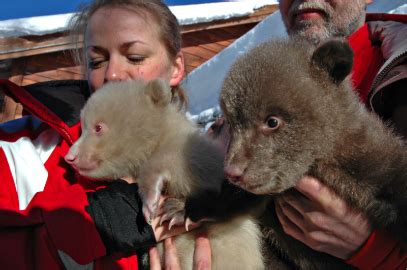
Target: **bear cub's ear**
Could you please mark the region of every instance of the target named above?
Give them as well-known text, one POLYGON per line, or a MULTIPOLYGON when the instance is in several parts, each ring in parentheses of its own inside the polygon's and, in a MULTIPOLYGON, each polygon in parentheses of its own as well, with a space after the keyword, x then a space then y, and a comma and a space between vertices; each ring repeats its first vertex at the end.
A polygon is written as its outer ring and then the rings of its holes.
POLYGON ((311 59, 311 64, 327 72, 334 84, 338 85, 349 75, 352 69, 353 61, 353 51, 346 41, 331 40, 324 43, 318 47, 314 52, 311 59))
POLYGON ((164 107, 170 104, 171 100, 171 89, 169 85, 164 80, 160 79, 156 79, 151 81, 147 82, 145 92, 146 94, 156 106, 163 107, 164 107))

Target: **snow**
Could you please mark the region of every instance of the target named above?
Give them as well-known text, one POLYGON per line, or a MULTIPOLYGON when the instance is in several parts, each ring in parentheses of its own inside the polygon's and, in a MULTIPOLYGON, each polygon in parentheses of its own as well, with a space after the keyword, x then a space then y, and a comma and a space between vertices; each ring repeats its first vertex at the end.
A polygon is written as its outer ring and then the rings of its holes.
POLYGON ((28 18, 16 19, 0 21, 0 38, 16 37, 20 36, 29 35, 41 35, 63 31, 67 29, 67 24, 72 14, 64 14, 60 15, 42 16, 28 18))
POLYGON ((407 5, 406 0, 374 0, 372 4, 368 5, 367 10, 367 12, 376 13, 389 13, 406 14, 406 8, 405 6, 407 5), (399 6, 400 7, 404 5, 404 13, 403 10, 398 10, 399 6))
POLYGON ((181 25, 185 25, 197 23, 208 22, 215 20, 224 19, 248 15, 252 13, 256 9, 266 5, 278 4, 278 0, 258 0, 256 1, 234 2, 225 2, 206 4, 202 4, 192 5, 188 5, 176 6, 170 7, 171 10, 178 19, 181 25))
POLYGON ((396 14, 407 14, 407 4, 403 4, 405 5, 400 6, 397 8, 393 10, 389 11, 389 13, 396 14))
MULTIPOLYGON (((259 0, 255 1, 226 2, 190 5, 169 6, 171 10, 177 18, 181 25, 185 25, 197 23, 209 22, 214 20, 225 19, 247 15, 251 13, 256 9, 266 5, 278 4, 278 0, 259 0)), ((67 30, 67 24, 70 18, 74 14, 70 13, 69 14, 65 14, 17 19, 7 20, 0 21, 0 38, 15 37, 26 35, 43 35, 67 30)))

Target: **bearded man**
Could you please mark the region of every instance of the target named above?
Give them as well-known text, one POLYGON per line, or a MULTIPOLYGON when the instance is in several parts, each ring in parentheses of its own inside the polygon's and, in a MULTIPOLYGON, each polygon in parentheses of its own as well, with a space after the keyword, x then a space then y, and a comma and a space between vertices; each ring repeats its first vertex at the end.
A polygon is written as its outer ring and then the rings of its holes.
MULTIPOLYGON (((352 80, 362 102, 384 120, 391 123, 399 134, 406 138, 407 132, 407 15, 366 14, 366 7, 373 0, 280 0, 280 9, 289 37, 298 36, 318 45, 322 41, 332 38, 347 38, 355 53, 352 80)), ((276 212, 285 232, 313 249, 333 255, 360 269, 407 269, 407 253, 401 249, 394 236, 371 227, 368 220, 360 213, 350 207, 331 190, 316 179, 306 176, 298 182, 297 188, 304 196, 300 198, 284 197, 276 205, 276 212)))

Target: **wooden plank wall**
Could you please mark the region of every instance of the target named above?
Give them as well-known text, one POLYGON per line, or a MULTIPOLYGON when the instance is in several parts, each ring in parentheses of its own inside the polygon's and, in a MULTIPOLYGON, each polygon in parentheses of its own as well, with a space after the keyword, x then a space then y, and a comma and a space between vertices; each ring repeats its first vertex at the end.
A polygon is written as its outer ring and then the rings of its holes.
MULTIPOLYGON (((52 80, 77 79, 83 79, 83 69, 75 64, 71 55, 68 51, 61 51, 4 60, 0 62, 0 78, 7 78, 15 83, 19 85, 25 85, 52 80)), ((188 73, 221 51, 229 45, 236 39, 251 29, 255 25, 254 23, 237 26, 205 30, 183 34, 183 46, 182 50, 185 56, 186 68, 186 72, 188 73)), ((22 108, 20 104, 14 102, 11 98, 6 96, 0 89, 0 123, 13 119, 18 118, 22 116, 22 108)))
MULTIPOLYGON (((65 79, 79 79, 83 78, 83 72, 81 68, 74 63, 69 51, 60 51, 11 59, 4 61, 0 67, 0 77, 4 78, 8 78, 15 83, 19 85, 26 85, 50 80, 65 79)), ((183 34, 183 46, 182 50, 185 56, 186 68, 187 73, 191 72, 192 70, 211 58, 232 43, 236 39, 251 29, 256 24, 252 23, 243 25, 192 32, 183 34)))
MULTIPOLYGON (((38 36, 28 36, 16 38, 0 39, 0 78, 6 78, 21 86, 52 80, 79 79, 84 79, 82 68, 74 63, 73 59, 69 51, 73 46, 66 34, 67 33, 55 33, 50 35, 38 36)), ((238 38, 254 27, 258 22, 278 9, 278 5, 272 5, 261 8, 248 16, 221 21, 184 26, 182 28, 183 47, 182 48, 185 58, 187 74, 220 52, 238 38)), ((22 109, 21 105, 17 104, 0 89, 0 123, 9 120, 21 117, 22 109)))
MULTIPOLYGON (((69 37, 64 33, 55 33, 42 36, 27 36, 15 38, 0 39, 0 78, 7 78, 19 85, 24 85, 51 80, 62 79, 79 79, 83 78, 83 72, 81 68, 75 64, 69 52, 73 45, 69 37)), ((182 26, 183 50, 186 60, 186 72, 188 73, 218 53, 248 31, 264 18, 278 9, 278 5, 272 5, 263 7, 252 14, 238 18, 233 18, 226 20, 182 26)))

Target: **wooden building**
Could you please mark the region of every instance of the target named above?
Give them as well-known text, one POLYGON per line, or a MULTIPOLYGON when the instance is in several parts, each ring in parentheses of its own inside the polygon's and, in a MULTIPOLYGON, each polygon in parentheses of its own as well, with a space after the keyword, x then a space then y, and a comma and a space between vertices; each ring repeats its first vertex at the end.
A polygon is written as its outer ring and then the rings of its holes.
MULTIPOLYGON (((51 34, 39 36, 23 36, 15 38, 8 38, 0 39, 0 78, 4 79, 8 79, 17 84, 22 86, 51 80, 83 79, 83 73, 81 68, 75 64, 69 52, 74 46, 66 32, 59 32, 51 34)), ((256 10, 250 15, 228 19, 190 25, 182 26, 182 33, 183 43, 182 50, 184 54, 186 63, 186 72, 188 73, 221 51, 252 28, 265 17, 269 15, 278 9, 278 5, 269 5, 256 10)), ((0 88, 0 103, 1 107, 0 116, 0 122, 20 117, 22 112, 22 107, 4 94, 0 88)))

